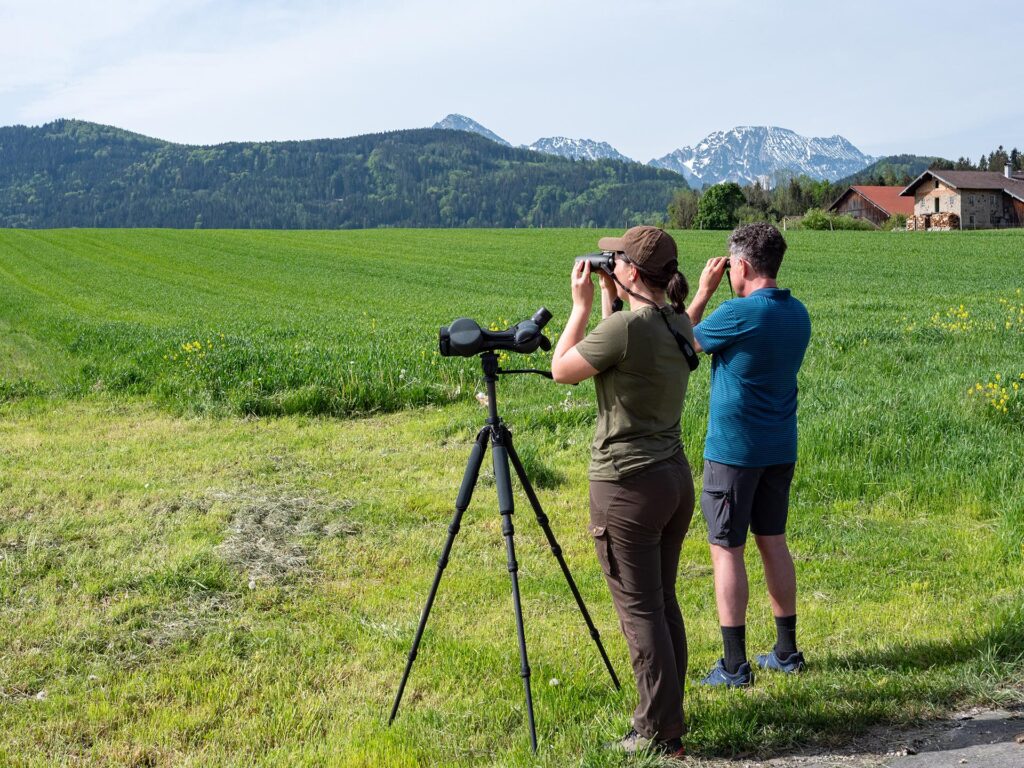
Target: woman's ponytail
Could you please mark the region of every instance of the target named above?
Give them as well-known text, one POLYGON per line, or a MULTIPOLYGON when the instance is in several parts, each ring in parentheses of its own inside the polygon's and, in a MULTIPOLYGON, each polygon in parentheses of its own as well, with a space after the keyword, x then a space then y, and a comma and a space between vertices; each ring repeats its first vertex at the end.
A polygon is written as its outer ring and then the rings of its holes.
POLYGON ((681 314, 685 312, 685 300, 689 291, 688 283, 684 275, 677 270, 671 277, 668 283, 666 291, 670 302, 674 310, 677 314, 681 314))
POLYGON ((667 266, 664 272, 657 274, 652 273, 640 267, 636 267, 645 283, 650 287, 666 291, 669 300, 675 312, 679 314, 685 312, 685 301, 689 290, 688 283, 684 275, 678 271, 677 263, 674 259, 667 266))

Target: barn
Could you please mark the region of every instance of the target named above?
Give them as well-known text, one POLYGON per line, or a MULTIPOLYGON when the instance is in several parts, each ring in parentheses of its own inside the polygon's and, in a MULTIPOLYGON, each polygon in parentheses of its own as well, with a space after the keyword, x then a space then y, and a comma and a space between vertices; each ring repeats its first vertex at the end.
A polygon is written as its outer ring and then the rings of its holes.
POLYGON ((901 196, 901 187, 856 185, 848 188, 828 209, 831 213, 869 220, 878 227, 895 214, 902 214, 910 218, 914 213, 914 200, 901 196))

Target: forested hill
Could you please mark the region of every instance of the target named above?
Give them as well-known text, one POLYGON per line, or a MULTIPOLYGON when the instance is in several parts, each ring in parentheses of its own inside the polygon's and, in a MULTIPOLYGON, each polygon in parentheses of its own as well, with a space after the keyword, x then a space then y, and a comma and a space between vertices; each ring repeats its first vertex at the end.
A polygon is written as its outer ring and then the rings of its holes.
POLYGON ((0 227, 52 227, 297 228, 585 226, 618 227, 663 219, 674 192, 687 186, 683 178, 673 172, 612 160, 576 161, 500 145, 468 132, 428 129, 400 131, 347 138, 287 142, 233 143, 204 147, 175 144, 88 122, 61 120, 39 127, 0 127, 0 227))
POLYGON ((934 165, 946 162, 942 158, 925 156, 909 155, 893 155, 881 158, 857 172, 835 182, 836 188, 844 188, 851 185, 870 185, 903 186, 908 184, 921 173, 934 165))

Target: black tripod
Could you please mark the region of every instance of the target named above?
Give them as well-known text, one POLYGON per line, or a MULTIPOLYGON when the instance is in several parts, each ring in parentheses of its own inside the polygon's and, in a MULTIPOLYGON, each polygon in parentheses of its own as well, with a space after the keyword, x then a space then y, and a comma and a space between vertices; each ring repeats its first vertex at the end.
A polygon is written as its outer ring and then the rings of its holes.
POLYGON ((510 460, 554 555, 559 564, 586 624, 616 688, 619 684, 597 630, 587 610, 544 513, 513 445, 511 433, 498 416, 496 397, 496 384, 499 374, 534 373, 550 376, 547 372, 532 370, 501 370, 495 352, 487 351, 481 357, 488 397, 489 417, 476 437, 456 502, 456 511, 448 530, 447 537, 395 699, 388 723, 392 723, 396 716, 407 680, 418 649, 443 572, 446 567, 455 537, 459 531, 462 516, 469 505, 489 439, 492 445, 493 463, 503 535, 506 543, 507 565, 511 581, 522 677, 524 682, 531 747, 536 753, 537 745, 530 680, 530 669, 528 664, 513 538, 514 530, 511 518, 514 508, 509 464, 510 460))

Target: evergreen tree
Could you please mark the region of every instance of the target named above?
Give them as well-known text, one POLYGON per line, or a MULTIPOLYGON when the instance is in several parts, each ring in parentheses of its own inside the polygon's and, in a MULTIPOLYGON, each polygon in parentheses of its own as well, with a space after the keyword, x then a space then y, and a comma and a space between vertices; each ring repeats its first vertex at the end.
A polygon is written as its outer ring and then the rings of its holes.
POLYGON ((998 149, 991 154, 987 170, 991 171, 1004 172, 1006 163, 1009 161, 1009 156, 1001 144, 998 149))

